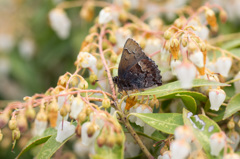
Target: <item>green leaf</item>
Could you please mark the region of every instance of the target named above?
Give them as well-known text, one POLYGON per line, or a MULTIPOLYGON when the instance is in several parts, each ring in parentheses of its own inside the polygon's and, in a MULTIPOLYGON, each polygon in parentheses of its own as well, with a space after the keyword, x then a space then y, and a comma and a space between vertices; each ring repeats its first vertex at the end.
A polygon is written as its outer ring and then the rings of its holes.
POLYGON ((235 113, 240 110, 240 93, 232 97, 227 106, 223 119, 225 119, 229 117, 235 113))
POLYGON ((227 42, 221 46, 223 49, 227 49, 227 50, 238 47, 239 45, 240 47, 240 39, 235 39, 237 40, 232 40, 228 42, 227 42))
POLYGON ((183 123, 182 115, 177 113, 166 113, 162 114, 154 113, 131 113, 131 115, 137 116, 139 118, 147 124, 155 128, 156 129, 169 134, 173 134, 176 127, 177 127, 184 124, 183 123))
POLYGON ((73 136, 75 135, 75 133, 66 139, 61 143, 56 141, 57 131, 55 134, 51 136, 48 140, 43 146, 37 156, 37 159, 47 159, 51 158, 52 155, 65 143, 73 136))
POLYGON ((178 94, 176 96, 181 98, 186 108, 190 111, 195 114, 197 113, 197 106, 196 102, 194 98, 188 95, 184 95, 178 94))
MULTIPOLYGON (((156 95, 158 96, 162 94, 164 95, 165 94, 170 94, 173 92, 171 91, 182 90, 181 85, 179 81, 174 81, 176 82, 172 82, 155 88, 147 90, 146 91, 133 94, 130 95, 156 95)), ((210 86, 228 86, 228 84, 216 82, 202 79, 195 79, 193 82, 192 88, 193 87, 210 86)))
POLYGON ((36 146, 44 143, 53 135, 57 132, 54 128, 49 128, 47 129, 46 129, 42 136, 36 136, 29 140, 29 142, 27 144, 22 150, 16 158, 20 158, 22 154, 29 150, 30 149, 36 147, 36 146))
POLYGON ((192 130, 194 135, 208 155, 209 155, 210 151, 210 140, 209 142, 210 137, 213 133, 220 132, 221 130, 218 125, 218 124, 214 122, 214 121, 210 119, 206 116, 202 115, 197 115, 191 116, 191 112, 185 109, 183 109, 183 116, 184 124, 189 126, 192 130), (206 125, 201 124, 200 122, 196 120, 196 117, 200 117, 198 118, 206 125))

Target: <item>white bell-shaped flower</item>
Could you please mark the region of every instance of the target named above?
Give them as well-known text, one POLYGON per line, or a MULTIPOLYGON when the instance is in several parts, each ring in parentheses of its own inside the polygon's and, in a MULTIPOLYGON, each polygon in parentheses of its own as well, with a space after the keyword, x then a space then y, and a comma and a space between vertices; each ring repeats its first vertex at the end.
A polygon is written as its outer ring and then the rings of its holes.
POLYGON ((225 92, 221 89, 210 89, 209 92, 209 98, 211 106, 210 109, 213 110, 218 111, 220 107, 224 101, 226 97, 226 96, 225 92))
POLYGON ((196 66, 200 68, 204 67, 204 62, 203 53, 201 51, 197 51, 195 52, 189 56, 189 58, 196 66))
POLYGON ((162 154, 164 155, 159 155, 157 159, 171 159, 171 152, 170 151, 166 151, 162 154))
POLYGON ((97 114, 94 112, 90 114, 90 121, 92 122, 96 122, 94 123, 98 125, 100 129, 104 126, 105 122, 104 123, 104 118, 108 118, 107 117, 105 113, 99 113, 97 114))
POLYGON ((63 121, 63 124, 59 124, 58 128, 57 133, 56 141, 62 143, 62 142, 73 134, 74 134, 75 130, 75 126, 71 124, 71 123, 67 121, 63 121))
POLYGON ((172 154, 172 159, 185 159, 189 154, 191 149, 189 143, 185 140, 176 140, 172 142, 170 146, 171 156, 172 154))
POLYGON ((64 10, 58 8, 56 9, 52 9, 54 10, 50 11, 49 16, 50 24, 52 28, 57 34, 61 39, 66 39, 69 35, 70 34, 71 22, 64 11, 64 10))
POLYGON ((172 74, 175 75, 177 75, 176 71, 176 67, 177 68, 181 65, 181 61, 179 60, 172 60, 170 65, 171 65, 172 74))
POLYGON ((232 153, 224 155, 223 159, 240 159, 240 155, 239 155, 235 153, 232 153))
MULTIPOLYGON (((149 107, 145 105, 141 105, 137 107, 136 112, 139 113, 152 113, 152 109, 149 107)), ((137 118, 136 123, 138 125, 142 127, 146 124, 139 118, 137 118)))
MULTIPOLYGON (((236 93, 240 93, 240 80, 234 82, 235 91, 236 93)), ((234 78, 235 79, 240 79, 240 70, 238 73, 234 78)))
POLYGON ((190 89, 192 86, 192 81, 193 81, 195 77, 197 72, 195 66, 193 64, 189 63, 185 63, 187 62, 183 63, 176 68, 177 77, 179 80, 181 84, 181 87, 185 89, 190 89))
POLYGON ((138 144, 132 141, 127 141, 126 139, 125 146, 125 154, 124 152, 125 158, 131 158, 137 156, 140 152, 141 149, 140 148, 138 144))
MULTIPOLYGON (((134 124, 137 120, 137 117, 133 115, 130 115, 129 117, 129 121, 133 122, 134 124)), ((129 113, 136 113, 137 111, 136 112, 137 108, 134 106, 129 109, 129 113)))
POLYGON ((78 97, 74 98, 72 102, 71 107, 70 117, 76 119, 79 113, 81 112, 85 105, 82 99, 80 98, 82 97, 78 97))
POLYGON ((35 49, 35 45, 33 41, 33 40, 26 38, 22 40, 19 45, 19 50, 22 57, 28 60, 32 58, 34 54, 35 49))
POLYGON ((86 145, 90 145, 94 143, 96 139, 99 134, 99 133, 100 132, 98 128, 91 137, 89 137, 87 131, 90 126, 92 126, 92 123, 90 122, 86 122, 82 125, 81 134, 82 140, 82 144, 86 145))
POLYGON ((83 158, 88 158, 89 150, 89 146, 87 146, 83 144, 82 144, 81 140, 77 140, 73 146, 73 150, 75 154, 76 153, 78 157, 83 158))
POLYGON ((116 44, 118 48, 123 48, 123 47, 125 43, 128 38, 132 37, 132 34, 130 30, 125 28, 119 28, 116 32, 115 34, 116 38, 116 44))
POLYGON ((77 61, 78 61, 80 66, 84 68, 87 68, 93 65, 96 65, 97 61, 96 57, 95 57, 91 54, 87 52, 81 52, 78 54, 77 61))
POLYGON ((47 121, 35 119, 33 133, 34 136, 41 136, 43 134, 47 127, 47 121))
POLYGON ((217 59, 216 63, 217 71, 216 73, 220 73, 222 76, 227 77, 228 77, 228 74, 232 65, 232 59, 229 57, 221 57, 217 59))
POLYGON ((162 48, 160 39, 156 38, 151 38, 147 40, 146 43, 144 50, 146 53, 151 54, 157 51, 158 51, 162 48))
POLYGON ((111 21, 112 19, 113 21, 113 15, 112 17, 113 14, 111 8, 107 7, 103 9, 102 9, 99 14, 99 19, 98 20, 99 24, 105 24, 111 21))
POLYGON ((175 129, 174 135, 176 140, 180 140, 183 139, 189 142, 190 144, 191 142, 194 138, 193 134, 191 130, 188 126, 184 125, 185 126, 180 126, 175 129))
POLYGON ((216 156, 220 155, 219 154, 226 144, 226 134, 225 136, 224 132, 218 132, 220 133, 215 133, 210 136, 210 141, 211 155, 216 156))
POLYGON ((234 150, 236 150, 239 144, 240 140, 240 136, 238 132, 234 131, 230 131, 228 134, 229 139, 233 142, 229 144, 233 149, 234 150))

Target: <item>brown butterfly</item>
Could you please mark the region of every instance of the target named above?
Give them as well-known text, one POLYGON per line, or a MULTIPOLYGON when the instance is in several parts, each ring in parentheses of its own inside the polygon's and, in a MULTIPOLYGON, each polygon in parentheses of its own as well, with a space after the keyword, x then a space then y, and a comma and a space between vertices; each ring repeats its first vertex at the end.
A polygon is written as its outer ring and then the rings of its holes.
POLYGON ((160 71, 154 61, 149 58, 143 51, 142 49, 137 42, 130 38, 128 38, 124 46, 120 63, 118 69, 118 76, 114 77, 113 78, 113 82, 118 85, 119 91, 125 90, 124 91, 128 90, 141 89, 150 87, 156 85, 160 86, 162 83, 161 78, 160 71))

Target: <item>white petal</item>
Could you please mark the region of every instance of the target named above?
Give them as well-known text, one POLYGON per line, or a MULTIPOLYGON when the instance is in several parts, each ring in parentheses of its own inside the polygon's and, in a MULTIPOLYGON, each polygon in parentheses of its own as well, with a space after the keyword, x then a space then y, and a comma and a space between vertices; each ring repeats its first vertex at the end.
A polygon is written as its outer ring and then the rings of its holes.
POLYGON ((174 75, 178 74, 176 72, 176 68, 180 66, 181 65, 181 61, 177 60, 172 60, 171 63, 172 74, 174 75))
POLYGON ((111 8, 107 7, 103 9, 102 9, 99 14, 99 21, 98 19, 99 23, 100 24, 105 24, 112 20, 113 19, 112 12, 111 8))
POLYGON ((218 111, 220 107, 224 101, 226 97, 226 95, 224 91, 223 90, 215 89, 211 89, 209 92, 209 98, 211 106, 210 109, 217 111, 218 111))
POLYGON ((232 61, 231 58, 227 57, 220 57, 219 59, 218 57, 216 64, 217 68, 217 72, 215 73, 220 73, 222 76, 227 77, 229 72, 232 65, 232 61))
POLYGON ((74 134, 75 130, 75 126, 73 125, 71 125, 71 123, 67 121, 63 121, 63 126, 61 123, 58 127, 56 141, 61 143, 62 142, 73 134, 74 134))
POLYGON ((137 156, 140 152, 140 148, 139 145, 133 142, 130 142, 126 141, 125 144, 125 155, 124 153, 125 157, 125 158, 129 158, 137 156))
POLYGON ((197 67, 202 68, 204 65, 203 57, 203 53, 199 51, 195 52, 189 56, 189 58, 197 67))
POLYGON ((34 136, 41 136, 43 134, 47 127, 47 121, 40 121, 36 119, 35 118, 35 123, 33 131, 34 136))
POLYGON ((177 77, 179 80, 181 84, 181 87, 185 89, 190 89, 192 86, 192 82, 194 79, 196 75, 196 69, 194 65, 189 63, 182 63, 181 65, 176 68, 177 77))
POLYGON ((189 154, 191 149, 190 146, 187 141, 183 140, 176 140, 172 142, 170 146, 171 153, 172 155, 172 159, 185 159, 188 155, 189 154))
POLYGON ((218 132, 220 133, 215 133, 210 136, 210 141, 211 155, 216 156, 218 156, 220 152, 224 147, 226 143, 226 138, 224 133, 222 132, 218 132))
POLYGON ((144 134, 148 134, 146 135, 151 136, 154 132, 156 129, 152 127, 145 123, 144 126, 144 134))
POLYGON ((65 10, 59 9, 52 9, 54 10, 50 11, 49 16, 50 24, 52 28, 57 34, 61 39, 66 39, 69 35, 70 34, 71 22, 64 11, 65 10))
POLYGON ((77 98, 74 98, 72 102, 71 107, 70 117, 74 118, 75 119, 76 119, 78 115, 82 110, 84 107, 84 103, 80 98, 76 97, 77 98))

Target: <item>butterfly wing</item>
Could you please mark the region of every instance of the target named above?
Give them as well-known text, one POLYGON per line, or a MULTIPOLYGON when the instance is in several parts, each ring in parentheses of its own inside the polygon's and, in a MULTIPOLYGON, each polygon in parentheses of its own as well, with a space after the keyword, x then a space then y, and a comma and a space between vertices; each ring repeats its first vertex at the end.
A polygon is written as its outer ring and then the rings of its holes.
POLYGON ((118 71, 118 76, 121 78, 125 78, 125 75, 132 66, 133 66, 139 61, 145 57, 147 56, 145 54, 137 42, 130 38, 129 37, 126 42, 123 49, 122 55, 119 66, 118 71))
POLYGON ((147 88, 156 85, 160 86, 162 84, 160 72, 157 65, 156 66, 155 62, 146 56, 129 69, 129 70, 125 75, 125 80, 128 84, 128 85, 133 87, 130 89, 134 89, 147 88))

